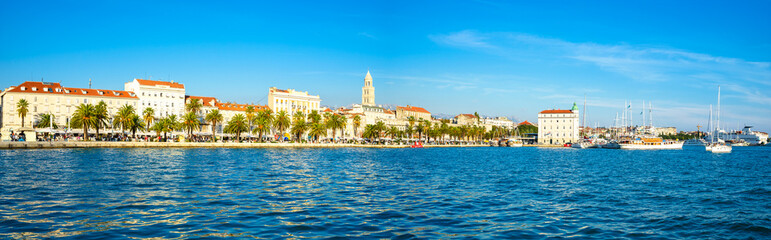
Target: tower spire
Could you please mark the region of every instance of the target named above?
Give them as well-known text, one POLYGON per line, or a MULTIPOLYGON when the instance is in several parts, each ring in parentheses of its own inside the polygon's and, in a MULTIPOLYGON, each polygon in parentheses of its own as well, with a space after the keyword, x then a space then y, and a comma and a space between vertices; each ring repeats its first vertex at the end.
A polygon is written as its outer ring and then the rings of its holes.
POLYGON ((362 105, 369 105, 374 106, 375 104, 375 90, 373 84, 373 80, 369 70, 368 69, 365 77, 364 80, 364 86, 362 89, 362 105))

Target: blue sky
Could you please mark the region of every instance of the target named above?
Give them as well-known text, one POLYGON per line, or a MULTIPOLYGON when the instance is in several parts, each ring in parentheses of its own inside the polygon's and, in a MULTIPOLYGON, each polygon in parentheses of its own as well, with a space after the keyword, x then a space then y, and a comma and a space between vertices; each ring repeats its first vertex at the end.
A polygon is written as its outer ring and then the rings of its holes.
POLYGON ((0 82, 3 88, 29 80, 59 81, 71 87, 86 87, 91 77, 94 88, 123 89, 123 83, 137 77, 184 82, 189 95, 213 96, 226 101, 264 104, 269 87, 294 88, 322 96, 324 106, 344 106, 360 102, 364 73, 372 70, 377 104, 422 106, 435 113, 453 114, 477 112, 483 115, 512 117, 536 122, 539 110, 568 107, 588 96, 587 125, 612 125, 616 113, 621 111, 625 100, 631 100, 638 125, 641 101, 652 101, 654 125, 690 130, 707 123, 709 104, 716 104, 717 86, 722 85, 723 126, 731 129, 750 123, 760 130, 771 131, 771 16, 771 2, 651 1, 642 2, 508 1, 280 1, 275 3, 248 1, 199 2, 191 1, 141 2, 95 1, 4 1, 0 13, 0 82))

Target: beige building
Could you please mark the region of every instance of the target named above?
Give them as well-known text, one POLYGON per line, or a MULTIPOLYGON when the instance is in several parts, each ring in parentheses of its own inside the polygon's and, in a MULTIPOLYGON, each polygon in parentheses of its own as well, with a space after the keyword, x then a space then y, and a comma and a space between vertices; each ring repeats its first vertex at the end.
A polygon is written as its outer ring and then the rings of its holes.
POLYGON ((460 125, 474 125, 479 124, 478 119, 475 115, 471 114, 460 114, 456 116, 455 116, 453 120, 454 123, 460 125))
POLYGON ((139 99, 138 111, 142 111, 148 107, 153 108, 155 113, 155 118, 163 118, 173 114, 180 116, 185 113, 185 89, 184 85, 173 81, 168 82, 152 80, 135 79, 132 81, 124 84, 124 89, 127 91, 134 92, 139 99))
POLYGON ((541 111, 538 115, 538 144, 557 144, 574 143, 578 141, 579 137, 579 112, 575 102, 572 110, 547 110, 541 111))
POLYGON ((657 135, 676 135, 677 133, 677 129, 674 127, 657 127, 655 128, 654 128, 656 136, 657 135))
POLYGON ((503 127, 510 129, 514 129, 514 122, 505 117, 497 117, 493 118, 484 118, 481 120, 482 124, 494 126, 503 127))
POLYGON ((306 115, 315 110, 320 112, 322 110, 320 106, 321 98, 317 95, 309 95, 308 92, 301 92, 291 89, 283 90, 272 87, 269 89, 268 102, 268 107, 277 113, 281 111, 286 111, 288 115, 293 116, 297 111, 301 111, 306 115))
POLYGON ((414 117, 417 120, 432 120, 430 112, 423 108, 408 105, 405 107, 397 106, 396 115, 397 119, 406 119, 410 116, 414 117))
POLYGON ((44 82, 25 82, 17 86, 13 86, 6 89, 0 94, 0 108, 3 112, 0 116, 0 122, 3 138, 7 139, 11 130, 17 129, 21 127, 21 119, 17 112, 17 104, 20 99, 25 99, 28 103, 28 112, 24 120, 24 127, 33 127, 39 120, 40 114, 53 114, 55 123, 62 129, 68 126, 71 117, 74 113, 79 105, 84 103, 95 105, 102 101, 106 103, 109 116, 114 115, 122 105, 132 105, 138 112, 138 98, 136 94, 132 92, 113 90, 91 89, 62 87, 60 83, 44 82))

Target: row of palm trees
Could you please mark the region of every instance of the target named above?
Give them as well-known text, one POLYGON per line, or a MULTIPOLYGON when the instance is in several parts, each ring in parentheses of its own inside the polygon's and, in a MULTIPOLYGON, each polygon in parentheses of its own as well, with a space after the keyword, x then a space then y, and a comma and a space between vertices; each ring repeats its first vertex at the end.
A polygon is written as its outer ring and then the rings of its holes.
MULTIPOLYGON (((175 114, 156 120, 154 116, 154 109, 147 107, 140 118, 134 107, 128 104, 120 107, 114 116, 109 116, 106 103, 102 101, 95 105, 87 104, 80 104, 73 115, 71 123, 72 127, 82 128, 87 141, 89 128, 94 128, 98 137, 101 129, 107 127, 108 120, 112 119, 112 128, 120 128, 122 132, 130 131, 135 138, 137 130, 155 131, 158 137, 162 132, 165 140, 169 132, 185 130, 190 140, 194 137, 193 132, 201 127, 199 115, 202 105, 199 99, 193 99, 185 105, 186 113, 179 120, 175 114)), ((340 129, 341 135, 348 124, 345 116, 327 112, 322 115, 315 110, 306 115, 300 110, 290 117, 286 111, 273 112, 269 109, 255 111, 254 106, 248 106, 243 114, 236 114, 225 125, 223 132, 236 135, 237 142, 241 140, 240 135, 245 132, 259 135, 259 141, 263 141, 262 136, 274 130, 278 132, 282 139, 287 129, 299 141, 306 132, 312 141, 317 141, 331 130, 333 140, 340 129)), ((494 126, 490 131, 486 131, 484 127, 475 125, 449 126, 447 122, 435 123, 410 116, 405 130, 400 130, 394 126, 388 127, 382 122, 366 125, 362 137, 374 139, 379 139, 383 136, 390 136, 394 138, 413 137, 416 132, 419 139, 446 141, 447 136, 451 140, 470 140, 475 141, 512 135, 514 129, 494 126)), ((216 141, 216 126, 224 121, 223 115, 216 109, 203 116, 203 120, 211 125, 212 135, 212 141, 216 141)), ((40 120, 36 126, 41 128, 48 127, 59 128, 53 120, 54 116, 50 114, 40 114, 40 120)), ((21 98, 17 104, 17 111, 22 120, 22 128, 30 104, 25 100, 21 98)), ((352 120, 354 135, 358 137, 358 130, 361 125, 360 115, 355 115, 352 120)))

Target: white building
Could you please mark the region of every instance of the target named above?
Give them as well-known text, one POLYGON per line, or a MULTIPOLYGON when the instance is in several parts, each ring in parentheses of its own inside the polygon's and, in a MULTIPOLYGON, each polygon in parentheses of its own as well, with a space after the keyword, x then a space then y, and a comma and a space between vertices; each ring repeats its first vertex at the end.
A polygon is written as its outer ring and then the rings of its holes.
POLYGON ((484 118, 482 119, 482 123, 488 125, 503 127, 510 129, 513 129, 514 125, 514 122, 510 120, 505 117, 498 117, 494 118, 484 118))
POLYGON ((269 88, 268 105, 271 110, 276 113, 284 110, 288 115, 293 116, 298 111, 300 111, 307 115, 314 110, 321 112, 320 104, 321 100, 318 95, 309 95, 308 92, 300 92, 293 89, 282 90, 274 87, 269 88))
POLYGON ((155 113, 155 118, 162 118, 174 114, 180 116, 185 113, 185 89, 184 85, 173 81, 169 82, 152 80, 134 79, 133 81, 125 83, 124 88, 127 91, 134 92, 139 98, 139 105, 137 110, 141 112, 148 107, 153 108, 155 113))
POLYGON ((579 137, 579 112, 575 102, 572 109, 573 110, 545 110, 540 112, 538 116, 538 144, 557 144, 574 143, 578 141, 579 137))
POLYGON ((62 129, 68 125, 72 116, 80 104, 90 104, 95 105, 102 101, 106 103, 109 117, 115 115, 119 108, 125 105, 132 105, 138 112, 138 97, 132 92, 115 90, 91 89, 62 87, 60 83, 46 82, 25 82, 19 85, 6 88, 0 95, 0 123, 3 140, 7 140, 11 130, 19 129, 22 123, 17 111, 17 104, 21 98, 28 102, 28 112, 24 119, 24 128, 32 128, 39 122, 41 114, 53 114, 55 123, 62 129))

